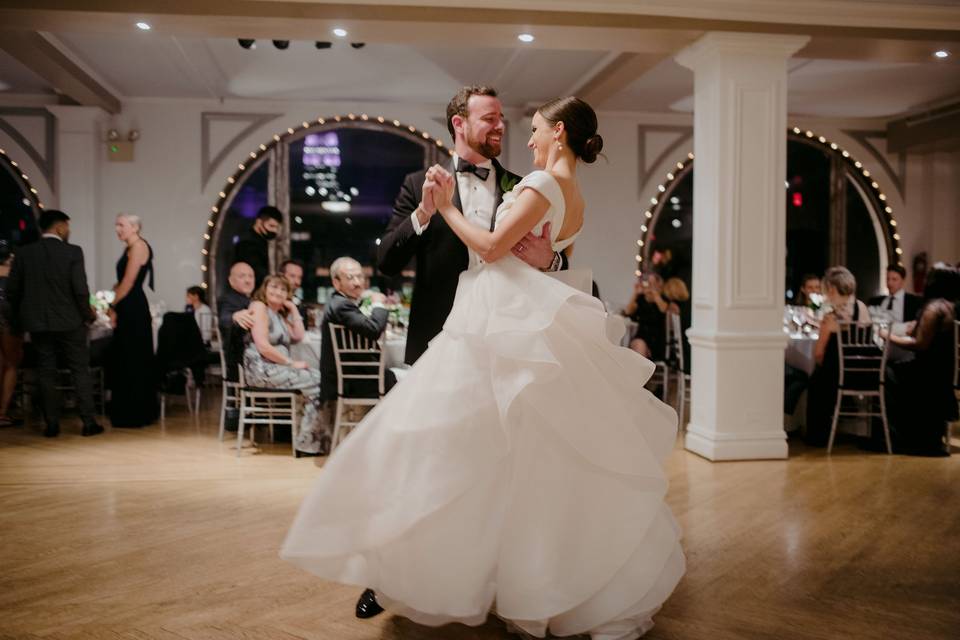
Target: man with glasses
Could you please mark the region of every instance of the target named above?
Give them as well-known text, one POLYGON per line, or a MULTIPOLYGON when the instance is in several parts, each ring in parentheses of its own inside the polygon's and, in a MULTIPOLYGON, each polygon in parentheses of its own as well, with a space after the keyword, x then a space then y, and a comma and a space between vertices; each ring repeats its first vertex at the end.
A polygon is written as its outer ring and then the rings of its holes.
MULTIPOLYGON (((321 421, 326 433, 326 443, 332 435, 333 415, 337 397, 337 370, 329 324, 343 325, 350 331, 362 337, 375 340, 382 335, 387 325, 388 311, 384 305, 385 297, 382 293, 374 292, 370 295, 372 304, 370 314, 365 314, 360 308, 361 298, 365 290, 366 278, 361 266, 356 260, 348 257, 340 257, 331 264, 330 273, 335 291, 327 302, 321 325, 321 421)), ((355 380, 344 386, 344 394, 352 397, 378 397, 379 390, 375 380, 355 380)), ((389 390, 396 381, 394 374, 388 369, 385 373, 385 390, 389 390)))

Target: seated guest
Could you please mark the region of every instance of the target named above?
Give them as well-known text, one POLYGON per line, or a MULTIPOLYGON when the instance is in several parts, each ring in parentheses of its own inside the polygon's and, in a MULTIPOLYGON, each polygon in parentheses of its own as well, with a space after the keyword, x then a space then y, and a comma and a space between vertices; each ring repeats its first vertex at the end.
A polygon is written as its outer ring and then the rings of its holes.
POLYGON ((820 277, 814 274, 807 274, 802 277, 800 289, 793 301, 796 306, 809 306, 811 303, 811 294, 821 294, 821 286, 820 277))
POLYGON ((886 276, 887 296, 877 296, 869 299, 869 305, 883 308, 889 312, 893 322, 910 322, 916 319, 922 304, 922 299, 918 296, 908 293, 905 286, 906 271, 904 267, 898 264, 891 264, 887 267, 886 276))
POLYGON ((651 360, 663 360, 665 352, 666 332, 666 312, 670 303, 662 296, 663 279, 655 273, 651 273, 636 283, 634 289, 634 298, 624 310, 624 314, 638 324, 634 337, 630 343, 630 348, 651 360))
MULTIPOLYGON (((333 423, 332 418, 337 396, 338 382, 330 324, 344 325, 348 330, 366 338, 377 339, 382 335, 386 327, 389 314, 384 305, 385 295, 375 292, 371 295, 372 309, 369 316, 362 312, 359 305, 366 281, 360 263, 348 257, 341 257, 334 261, 330 268, 331 279, 335 290, 326 304, 321 326, 322 337, 321 368, 321 390, 325 428, 330 431, 333 423)), ((375 380, 357 380, 344 387, 345 394, 352 397, 376 397, 380 393, 375 380)), ((396 380, 392 371, 385 370, 385 391, 392 387, 396 380)))
POLYGON ((304 272, 304 267, 298 260, 286 260, 280 266, 279 272, 287 281, 290 286, 292 294, 292 299, 297 308, 302 318, 306 318, 306 308, 303 302, 303 295, 302 284, 304 272))
POLYGON ((202 287, 196 286, 192 286, 186 290, 186 300, 187 312, 192 312, 204 343, 209 345, 212 341, 213 325, 213 312, 206 303, 206 291, 202 287))
POLYGON ((684 281, 678 277, 670 277, 663 285, 662 297, 668 301, 668 310, 679 315, 681 335, 676 337, 684 351, 684 368, 687 373, 690 369, 690 354, 689 343, 685 339, 686 331, 690 328, 692 320, 692 310, 690 304, 690 293, 684 281))
POLYGON ((246 263, 238 262, 231 266, 228 278, 228 288, 218 300, 218 323, 221 334, 222 347, 228 369, 224 376, 231 381, 237 381, 236 366, 240 363, 244 346, 245 333, 253 326, 253 314, 248 308, 250 304, 250 296, 253 292, 255 278, 253 269, 246 263))
POLYGON ((250 307, 253 318, 253 324, 247 337, 243 358, 243 365, 246 384, 250 386, 300 391, 304 399, 302 419, 293 436, 295 448, 298 454, 319 455, 325 445, 322 441, 322 432, 317 421, 320 396, 320 372, 310 368, 306 362, 293 359, 290 354, 290 345, 303 339, 305 332, 303 322, 291 299, 289 285, 281 275, 267 276, 254 294, 250 307))
POLYGON ((928 274, 920 317, 907 336, 883 334, 893 344, 913 352, 913 359, 888 363, 886 390, 888 414, 895 448, 902 453, 937 456, 949 454, 948 444, 943 441, 947 422, 958 419, 958 408, 953 386, 955 352, 954 335, 955 305, 960 296, 960 274, 956 269, 945 264, 937 264, 928 274))
POLYGON ((809 444, 822 447, 827 443, 832 423, 839 382, 839 356, 837 342, 837 333, 840 322, 854 322, 869 325, 871 321, 866 305, 855 297, 856 281, 852 273, 844 267, 837 266, 828 269, 822 280, 823 294, 833 310, 825 315, 821 323, 819 337, 814 350, 816 367, 810 379, 808 390, 807 425, 806 439, 809 444))

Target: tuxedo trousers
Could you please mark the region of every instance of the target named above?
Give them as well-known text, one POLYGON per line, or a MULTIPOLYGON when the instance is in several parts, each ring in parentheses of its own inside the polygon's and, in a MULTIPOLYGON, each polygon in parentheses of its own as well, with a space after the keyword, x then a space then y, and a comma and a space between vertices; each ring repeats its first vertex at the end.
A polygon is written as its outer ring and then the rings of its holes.
POLYGON ((37 372, 42 405, 47 425, 55 425, 59 421, 61 401, 57 386, 58 364, 62 363, 71 372, 78 404, 79 415, 85 425, 94 422, 95 407, 93 397, 89 360, 88 334, 86 326, 81 326, 76 329, 64 331, 31 332, 31 339, 37 354, 37 372))

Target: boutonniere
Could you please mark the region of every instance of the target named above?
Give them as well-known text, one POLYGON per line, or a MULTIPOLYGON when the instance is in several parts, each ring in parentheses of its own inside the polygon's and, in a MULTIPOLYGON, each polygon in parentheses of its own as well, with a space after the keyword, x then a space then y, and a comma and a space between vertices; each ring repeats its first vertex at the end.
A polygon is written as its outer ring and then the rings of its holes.
POLYGON ((517 177, 505 172, 502 176, 500 182, 500 188, 502 193, 507 193, 513 190, 518 181, 517 177))

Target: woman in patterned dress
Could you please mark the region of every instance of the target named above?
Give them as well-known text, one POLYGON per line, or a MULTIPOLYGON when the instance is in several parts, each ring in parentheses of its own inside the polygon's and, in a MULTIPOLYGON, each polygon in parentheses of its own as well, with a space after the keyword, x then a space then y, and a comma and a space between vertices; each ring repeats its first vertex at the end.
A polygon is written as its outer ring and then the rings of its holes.
POLYGON ((298 455, 320 455, 322 432, 318 418, 318 410, 320 391, 320 374, 318 369, 310 368, 307 362, 292 359, 289 350, 290 345, 303 339, 305 331, 302 319, 292 300, 289 285, 282 276, 272 275, 267 277, 254 294, 249 308, 254 314, 254 323, 246 339, 247 343, 243 360, 244 373, 247 384, 259 387, 300 390, 304 400, 303 414, 299 426, 293 437, 298 455))

